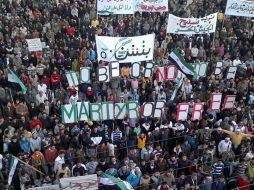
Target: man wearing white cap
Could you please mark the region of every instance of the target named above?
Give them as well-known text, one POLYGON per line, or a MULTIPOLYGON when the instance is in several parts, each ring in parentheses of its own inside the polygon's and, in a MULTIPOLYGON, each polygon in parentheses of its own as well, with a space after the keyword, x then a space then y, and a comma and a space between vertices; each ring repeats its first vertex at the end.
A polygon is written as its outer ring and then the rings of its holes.
POLYGON ((221 140, 218 146, 218 151, 220 156, 221 155, 226 152, 230 152, 231 150, 231 144, 232 144, 229 137, 226 137, 225 140, 221 140))

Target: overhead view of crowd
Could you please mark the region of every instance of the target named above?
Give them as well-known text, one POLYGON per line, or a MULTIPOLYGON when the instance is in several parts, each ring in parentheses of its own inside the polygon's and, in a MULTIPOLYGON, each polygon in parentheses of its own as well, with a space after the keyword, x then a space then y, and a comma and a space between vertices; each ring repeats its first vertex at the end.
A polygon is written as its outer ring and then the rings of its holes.
MULTIPOLYGON (((101 179, 103 175, 111 176, 120 181, 127 181, 133 189, 147 190, 254 190, 254 63, 253 59, 254 49, 254 23, 251 17, 229 16, 224 14, 227 0, 212 1, 202 0, 169 0, 167 12, 137 12, 127 15, 119 14, 97 15, 96 0, 0 0, 0 190, 23 190, 31 188, 59 185, 61 179, 96 174, 98 178, 98 190, 107 190, 109 186, 101 179), (106 83, 98 80, 98 68, 109 65, 108 61, 98 60, 96 36, 121 37, 142 36, 140 35, 155 34, 153 58, 154 71, 151 77, 145 77, 142 71, 138 78, 131 75, 131 63, 119 63, 119 76, 110 78, 106 83), (161 117, 146 117, 132 118, 125 116, 121 119, 111 119, 96 121, 90 118, 72 123, 64 122, 62 106, 79 102, 99 103, 104 102, 124 103, 130 101, 136 101, 141 109, 144 102, 165 101, 161 117), (188 64, 208 62, 205 75, 195 78, 184 77, 181 86, 174 80, 160 80, 155 68, 173 65, 169 57, 171 52, 177 52, 188 64), (184 18, 200 18, 218 12, 215 32, 211 33, 183 35, 167 32, 169 14, 184 18), (222 104, 226 96, 234 95, 235 99, 231 109, 211 109, 211 97, 213 93, 222 93, 222 104), (71 86, 65 74, 71 71, 79 74, 82 67, 88 67, 90 71, 90 81, 71 86), (39 39, 43 45, 42 51, 30 51, 26 39, 39 39), (199 119, 193 119, 192 112, 195 103, 203 103, 203 111, 199 119), (187 103, 189 107, 185 120, 178 119, 179 115, 178 104, 187 103), (226 77, 230 65, 238 68, 233 78, 226 77), (217 62, 222 62, 221 73, 216 75, 217 62), (13 157, 18 160, 13 171, 13 157), (11 73, 13 80, 9 78, 11 73)), ((140 61, 142 69, 146 66, 146 61, 140 61)))

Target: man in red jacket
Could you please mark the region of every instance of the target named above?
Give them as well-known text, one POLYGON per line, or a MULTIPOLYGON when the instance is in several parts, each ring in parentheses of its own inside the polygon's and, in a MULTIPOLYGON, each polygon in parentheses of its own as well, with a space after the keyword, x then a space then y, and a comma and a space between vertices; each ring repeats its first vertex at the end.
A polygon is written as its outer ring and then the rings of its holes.
POLYGON ((58 71, 54 71, 51 75, 51 77, 50 77, 53 90, 54 91, 58 89, 60 89, 60 85, 61 75, 56 72, 58 71))
POLYGON ((45 154, 45 159, 51 168, 53 166, 56 158, 57 158, 58 154, 58 153, 57 149, 56 149, 54 144, 53 144, 48 148, 46 149, 45 154))
POLYGON ((239 190, 250 190, 250 182, 246 176, 244 175, 240 175, 237 179, 237 185, 239 190))
POLYGON ((66 31, 68 37, 73 37, 75 33, 75 28, 71 26, 68 26, 67 30, 66 31))
POLYGON ((36 126, 39 125, 39 128, 42 129, 43 127, 42 123, 38 118, 37 116, 34 116, 33 120, 30 122, 30 128, 31 132, 34 128, 35 129, 36 126))

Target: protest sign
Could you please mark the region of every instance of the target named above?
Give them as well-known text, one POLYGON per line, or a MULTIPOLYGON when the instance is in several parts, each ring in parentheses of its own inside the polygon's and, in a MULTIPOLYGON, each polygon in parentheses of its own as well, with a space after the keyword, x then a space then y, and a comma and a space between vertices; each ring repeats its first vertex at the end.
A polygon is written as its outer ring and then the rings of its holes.
POLYGON ((171 14, 169 14, 167 30, 168 33, 183 34, 200 34, 211 33, 215 32, 217 20, 217 13, 216 13, 200 18, 183 18, 177 17, 171 14))
POLYGON ((99 82, 109 82, 110 77, 109 66, 101 66, 98 70, 98 78, 99 82))
POLYGON ((160 118, 164 111, 165 101, 147 102, 146 101, 143 105, 144 110, 142 114, 139 111, 139 103, 136 101, 128 101, 123 103, 103 102, 99 103, 79 102, 75 104, 67 104, 61 106, 61 115, 63 123, 74 123, 78 121, 92 120, 93 121, 111 120, 116 119, 122 119, 127 116, 129 118, 138 118, 143 116, 148 117, 155 117, 160 118))
MULTIPOLYGON (((128 118, 138 118, 139 116, 139 105, 137 101, 127 101, 129 102, 115 104, 115 106, 113 102, 91 103, 85 102, 77 102, 77 104, 70 104, 62 105, 61 108, 61 112, 62 122, 65 123, 74 123, 78 121, 82 121, 90 119, 90 120, 94 121, 98 121, 114 119, 121 119, 126 116, 128 116, 128 118)), ((158 110, 161 105, 159 104, 154 107, 154 109, 158 110)))
POLYGON ((90 75, 90 71, 91 73, 90 68, 91 67, 80 67, 80 83, 90 83, 91 82, 90 77, 91 79, 90 75))
POLYGON ((97 3, 97 14, 100 15, 120 14, 134 14, 134 4, 133 0, 126 0, 122 1, 116 0, 98 0, 97 3))
POLYGON ((210 103, 210 107, 211 111, 215 111, 220 110, 222 95, 222 93, 213 93, 211 94, 210 103))
POLYGON ((254 1, 246 0, 227 0, 226 10, 225 11, 225 15, 243 16, 248 17, 254 17, 254 1))
POLYGON ((193 121, 197 120, 201 120, 202 118, 202 114, 204 109, 203 106, 204 108, 204 103, 195 103, 192 111, 192 116, 191 120, 193 121))
POLYGON ((230 109, 234 108, 235 98, 236 100, 236 95, 227 95, 224 100, 224 101, 222 109, 230 109))
POLYGON ((102 140, 102 137, 91 137, 91 141, 92 140, 94 144, 99 145, 102 140))
POLYGON ((153 70, 154 66, 153 62, 147 62, 144 70, 144 77, 151 77, 153 73, 153 70))
POLYGON ((62 122, 65 123, 75 123, 77 120, 77 106, 74 104, 69 104, 65 105, 62 105, 61 108, 61 112, 62 122))
POLYGON ((202 62, 198 63, 194 63, 192 64, 194 68, 195 72, 194 77, 193 79, 195 80, 199 80, 200 77, 206 77, 206 75, 208 67, 208 62, 202 62))
POLYGON ((29 51, 32 52, 38 51, 42 51, 42 44, 40 38, 36 38, 34 39, 26 39, 28 46, 29 51))
POLYGON ((125 103, 115 103, 115 111, 114 109, 115 113, 115 119, 124 119, 124 118, 126 115, 127 114, 126 105, 125 103))
MULTIPOLYGON (((89 119, 89 102, 77 102, 77 106, 78 120, 81 121, 85 121, 89 119)), ((62 117, 65 118, 67 117, 62 117)))
POLYGON ((147 35, 131 37, 116 37, 100 36, 96 36, 96 43, 97 47, 98 61, 102 60, 110 62, 114 61, 118 61, 120 63, 133 62, 146 61, 153 60, 154 46, 154 41, 155 35, 153 34, 149 34, 147 35))
POLYGON ((49 185, 51 186, 40 187, 30 188, 27 190, 60 190, 59 185, 49 185))
POLYGON ((119 66, 119 62, 117 61, 115 62, 111 62, 110 65, 110 71, 111 77, 118 77, 120 75, 120 71, 118 70, 120 70, 119 66))
POLYGON ((139 62, 134 62, 136 63, 132 63, 130 70, 131 76, 134 78, 138 78, 140 75, 141 67, 140 69, 141 65, 139 62))
POLYGON ((217 75, 223 74, 222 73, 223 61, 217 61, 216 64, 215 70, 214 74, 217 75))
POLYGON ((161 117, 162 114, 164 109, 165 103, 165 101, 159 101, 155 102, 147 102, 143 104, 143 116, 146 117, 151 117, 156 118, 157 116, 157 118, 161 117))
POLYGON ((237 67, 235 66, 230 66, 232 67, 228 67, 226 78, 227 79, 234 79, 237 71, 237 67))
MULTIPOLYGON (((101 82, 109 82, 110 78, 119 77, 120 75, 120 71, 121 69, 119 65, 119 62, 110 62, 108 66, 103 66, 99 67, 97 71, 98 75, 98 81, 101 82)), ((66 72, 66 76, 69 86, 76 86, 80 84, 78 83, 90 83, 91 81, 91 71, 90 67, 80 67, 79 78, 78 80, 77 72, 76 74, 74 71, 70 71, 66 72)), ((135 62, 133 63, 132 63, 130 69, 129 67, 130 72, 124 74, 126 75, 123 76, 134 78, 138 78, 142 76, 147 77, 151 77, 153 73, 153 69, 154 65, 153 62, 147 62, 143 68, 141 67, 141 63, 139 62, 135 62)), ((174 73, 178 71, 176 69, 173 65, 166 67, 166 73, 165 77, 168 77, 164 80, 173 80, 176 78, 175 77, 174 73)))
POLYGON ((177 106, 177 111, 176 120, 179 121, 185 121, 187 118, 188 114, 189 104, 187 103, 179 103, 177 106))
POLYGON ((77 74, 73 71, 68 71, 67 73, 66 71, 66 76, 69 86, 77 86, 79 83, 77 76, 77 74))
POLYGON ((98 188, 98 186, 97 175, 95 174, 91 175, 88 175, 75 177, 65 178, 61 178, 60 181, 61 189, 68 190, 97 190, 98 188))
POLYGON ((101 107, 102 113, 101 113, 102 115, 102 120, 110 120, 114 119, 114 103, 112 102, 103 102, 101 103, 101 107))
POLYGON ((178 70, 177 69, 174 65, 168 65, 170 66, 162 67, 157 67, 156 72, 155 70, 156 74, 156 80, 159 82, 161 82, 169 80, 175 80, 175 79, 177 75, 178 70))
POLYGON ((135 11, 144 12, 164 12, 168 11, 168 0, 136 0, 134 1, 135 5, 135 11))

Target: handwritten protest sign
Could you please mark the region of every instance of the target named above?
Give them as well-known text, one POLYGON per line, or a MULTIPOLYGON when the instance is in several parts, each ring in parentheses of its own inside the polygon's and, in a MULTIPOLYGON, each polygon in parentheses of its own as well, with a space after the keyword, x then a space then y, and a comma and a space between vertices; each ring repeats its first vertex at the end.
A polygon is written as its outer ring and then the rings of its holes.
POLYGON ((199 18, 183 18, 177 17, 171 14, 169 15, 168 22, 167 31, 168 33, 185 34, 200 34, 211 33, 215 32, 217 20, 217 13, 215 13, 205 17, 199 18))
POLYGON ((131 37, 116 37, 100 36, 96 36, 96 40, 98 57, 98 61, 102 60, 105 61, 117 61, 120 63, 133 62, 144 61, 153 60, 154 46, 154 38, 155 38, 154 34, 151 34, 147 35, 131 37))
POLYGON ((139 110, 140 107, 138 101, 128 101, 124 103, 103 102, 99 103, 91 103, 81 101, 83 102, 77 102, 77 104, 66 104, 61 106, 61 117, 63 123, 74 123, 78 121, 83 121, 89 119, 93 121, 98 121, 118 119, 122 119, 127 116, 129 118, 138 118, 144 116, 144 115, 154 117, 161 117, 162 113, 164 109, 165 103, 164 101, 148 102, 144 102, 143 107, 145 108, 143 113, 140 113, 139 110))
POLYGON ((134 5, 133 0, 98 0, 97 3, 97 14, 100 15, 121 14, 134 14, 134 5))
POLYGON ((226 10, 225 11, 225 15, 243 16, 248 17, 254 17, 254 1, 242 0, 227 0, 226 10))
POLYGON ((96 190, 98 189, 98 185, 97 176, 96 174, 92 174, 94 175, 78 176, 79 177, 62 178, 60 180, 61 189, 68 190, 96 190))
POLYGON ((206 75, 208 67, 208 62, 201 62, 197 63, 192 63, 193 66, 195 70, 194 79, 195 80, 199 80, 200 77, 206 77, 206 75))
POLYGON ((135 11, 146 12, 164 12, 168 11, 168 0, 136 0, 135 3, 135 11))
POLYGON ((31 52, 38 51, 42 51, 42 44, 40 38, 36 38, 34 39, 26 39, 28 46, 29 51, 31 52))
POLYGON ((188 114, 189 104, 187 103, 180 103, 177 105, 177 109, 176 120, 178 121, 182 120, 180 121, 185 121, 187 118, 188 114))
POLYGON ((224 100, 224 101, 222 109, 230 109, 234 108, 235 98, 236 100, 236 95, 227 95, 224 100))
POLYGON ((222 95, 222 93, 212 93, 210 99, 210 110, 214 111, 219 110, 220 110, 222 95))

